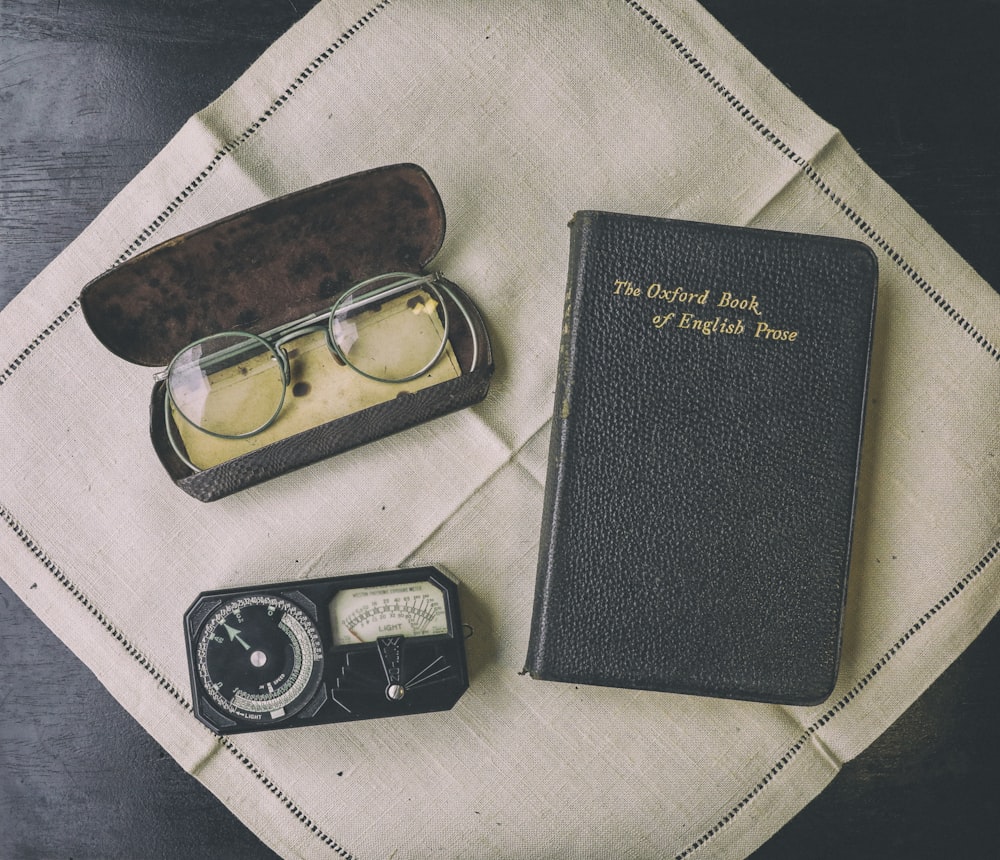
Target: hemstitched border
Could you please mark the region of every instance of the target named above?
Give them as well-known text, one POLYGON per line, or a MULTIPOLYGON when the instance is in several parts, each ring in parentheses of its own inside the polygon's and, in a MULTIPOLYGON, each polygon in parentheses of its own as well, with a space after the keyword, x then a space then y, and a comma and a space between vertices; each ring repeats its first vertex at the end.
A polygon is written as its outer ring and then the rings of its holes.
MULTIPOLYGON (((304 68, 299 74, 269 106, 237 136, 226 142, 217 150, 207 164, 164 208, 133 240, 108 268, 114 268, 127 260, 144 246, 179 208, 210 176, 222 161, 252 139, 265 123, 275 115, 316 71, 379 13, 389 6, 393 0, 382 0, 343 32, 339 37, 304 68)), ((80 301, 78 297, 0 373, 0 387, 4 384, 44 340, 80 308, 80 301)))
MULTIPOLYGON (((787 158, 881 251, 923 292, 999 364, 1000 348, 993 344, 945 298, 870 224, 828 185, 816 168, 775 133, 758 117, 673 33, 637 0, 622 0, 625 4, 652 26, 691 66, 720 95, 768 142, 787 158)), ((191 182, 138 235, 111 266, 116 266, 128 259, 145 244, 179 207, 211 174, 220 162, 252 138, 320 67, 379 13, 389 6, 393 0, 381 0, 302 70, 292 82, 240 135, 225 143, 191 182)), ((0 387, 9 379, 40 343, 80 307, 78 298, 22 351, 0 375, 0 387)))
MULTIPOLYGON (((686 45, 637 0, 624 0, 625 4, 652 26, 737 113, 805 175, 831 202, 923 292, 996 361, 1000 362, 1000 351, 951 305, 885 238, 828 185, 816 168, 787 144, 730 91, 686 45)), ((962 579, 925 613, 917 619, 860 680, 804 732, 760 780, 728 813, 674 858, 684 860, 708 843, 763 791, 809 742, 810 738, 848 706, 916 633, 970 585, 1000 552, 999 540, 962 579)), ((221 146, 201 171, 137 236, 111 266, 117 266, 135 254, 212 173, 222 160, 250 140, 318 69, 393 0, 381 0, 305 67, 286 89, 239 135, 221 146)), ((103 614, 53 560, 47 555, 6 508, 0 505, 0 517, 36 558, 73 597, 109 632, 147 673, 186 710, 193 713, 192 705, 137 647, 103 614)), ((353 856, 317 826, 266 774, 225 735, 219 742, 304 825, 312 834, 346 860, 353 856)), ((1 388, 39 346, 81 307, 76 298, 0 373, 1 388)))
MULTIPOLYGON (((379 13, 389 6, 392 0, 382 0, 341 34, 339 38, 309 63, 283 92, 237 137, 225 143, 197 175, 131 243, 119 256, 111 266, 117 266, 129 258, 146 243, 180 206, 211 174, 222 160, 250 140, 275 113, 287 102, 299 87, 344 45, 379 13)), ((41 548, 6 508, 0 505, 0 516, 28 550, 54 577, 122 646, 125 650, 151 677, 183 707, 193 714, 192 706, 169 679, 158 670, 149 658, 132 643, 41 548)), ((246 755, 228 737, 222 736, 219 743, 284 805, 287 810, 318 839, 345 860, 352 860, 353 855, 327 834, 246 755)), ((7 382, 41 344, 81 307, 78 297, 25 347, 0 375, 0 386, 7 382)))
POLYGON ((61 313, 30 343, 19 354, 0 375, 0 385, 1 387, 30 356, 38 346, 42 343, 71 316, 80 308, 80 300, 76 299, 61 313))
MULTIPOLYGON (((677 36, 636 0, 624 0, 625 4, 650 24, 730 106, 768 142, 797 167, 808 180, 828 199, 923 292, 996 361, 1000 363, 1000 351, 955 308, 868 222, 831 188, 817 169, 783 140, 727 87, 713 73, 677 36)), ((890 661, 908 641, 977 577, 1000 552, 999 540, 968 573, 940 600, 912 624, 863 677, 826 712, 809 726, 797 740, 749 792, 713 826, 684 850, 675 855, 675 860, 684 860, 710 841, 759 795, 808 743, 809 739, 846 707, 890 661)))
MULTIPOLYGON (((40 546, 6 507, 0 506, 0 516, 28 550, 76 600, 124 649, 156 682, 160 688, 166 692, 185 710, 193 716, 193 706, 178 689, 155 665, 90 599, 86 594, 40 546)), ((287 809, 321 841, 347 860, 351 860, 352 855, 321 829, 248 757, 243 753, 229 737, 222 736, 217 738, 221 746, 236 757, 287 809)))
POLYGON ((673 33, 637 0, 624 0, 625 4, 650 24, 705 81, 752 127, 800 170, 805 177, 828 199, 923 292, 996 361, 1000 362, 1000 348, 993 344, 931 285, 884 237, 828 185, 816 168, 775 133, 746 105, 673 33))
POLYGON ((993 559, 1000 555, 1000 541, 996 542, 975 565, 936 603, 913 623, 886 651, 857 683, 824 713, 806 728, 802 734, 751 790, 714 825, 682 851, 676 854, 674 860, 685 860, 710 841, 762 792, 795 757, 815 734, 848 706, 894 657, 900 652, 904 645, 950 603, 983 572, 993 559))

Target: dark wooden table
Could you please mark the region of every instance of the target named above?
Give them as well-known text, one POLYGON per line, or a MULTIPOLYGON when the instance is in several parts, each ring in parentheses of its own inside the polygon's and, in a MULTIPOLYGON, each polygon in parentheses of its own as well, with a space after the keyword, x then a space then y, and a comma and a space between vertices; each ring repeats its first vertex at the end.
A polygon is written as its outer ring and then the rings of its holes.
MULTIPOLYGON (((315 2, 303 0, 0 0, 0 307, 63 248, 168 140, 184 120, 226 88, 263 50, 315 2)), ((997 167, 1000 114, 997 95, 1000 0, 892 3, 881 0, 709 0, 704 4, 801 98, 841 130, 873 168, 883 176, 994 286, 1000 286, 1000 171, 997 167)), ((257 858, 274 856, 217 801, 177 766, 49 631, 0 582, 0 858, 257 858)), ((990 857, 1000 854, 1000 740, 998 736, 1000 621, 995 620, 969 650, 878 740, 759 852, 754 859, 990 857)))

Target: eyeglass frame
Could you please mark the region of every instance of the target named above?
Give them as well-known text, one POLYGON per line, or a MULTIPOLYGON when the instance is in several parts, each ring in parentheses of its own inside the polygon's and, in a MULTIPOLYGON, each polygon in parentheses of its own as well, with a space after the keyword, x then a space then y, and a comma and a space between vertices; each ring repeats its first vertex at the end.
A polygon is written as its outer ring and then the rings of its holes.
POLYGON ((330 322, 338 311, 343 310, 342 303, 352 293, 369 285, 391 278, 398 279, 346 306, 351 311, 390 296, 393 292, 401 293, 422 285, 430 287, 432 292, 440 289, 461 312, 472 338, 472 353, 470 367, 477 367, 480 346, 476 326, 466 304, 449 286, 442 273, 434 272, 422 275, 408 272, 387 272, 367 278, 346 289, 330 308, 291 321, 259 334, 236 330, 218 332, 192 341, 177 352, 166 368, 153 376, 155 381, 164 383, 164 415, 167 440, 174 452, 186 466, 196 472, 202 471, 183 452, 172 425, 171 416, 173 410, 188 424, 198 431, 217 438, 244 439, 258 435, 274 425, 283 410, 288 389, 291 383, 291 368, 289 358, 283 347, 288 343, 313 332, 325 331, 327 347, 339 361, 362 377, 391 384, 403 384, 424 374, 439 361, 449 342, 450 319, 446 302, 440 301, 444 336, 434 356, 417 371, 399 379, 387 379, 367 373, 351 363, 333 337, 330 322), (189 350, 200 344, 227 335, 257 339, 277 358, 284 382, 280 401, 270 419, 252 431, 240 434, 222 434, 201 427, 186 416, 170 395, 169 377, 176 361, 189 350))

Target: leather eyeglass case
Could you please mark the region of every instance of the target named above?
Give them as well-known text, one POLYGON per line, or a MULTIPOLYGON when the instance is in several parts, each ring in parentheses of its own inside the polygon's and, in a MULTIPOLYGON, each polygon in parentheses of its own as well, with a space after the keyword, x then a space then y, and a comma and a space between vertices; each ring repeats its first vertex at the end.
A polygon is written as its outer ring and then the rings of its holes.
MULTIPOLYGON (((115 355, 138 365, 163 368, 187 345, 213 334, 235 330, 258 334, 331 307, 344 292, 363 280, 387 272, 423 273, 443 244, 446 217, 441 199, 428 174, 416 164, 396 164, 347 176, 283 196, 166 241, 105 272, 82 289, 81 303, 84 316, 99 341, 115 355)), ((297 418, 249 440, 212 440, 185 427, 169 407, 162 378, 154 381, 150 410, 150 432, 154 451, 175 484, 197 500, 211 501, 428 420, 477 403, 486 397, 494 368, 486 324, 469 298, 458 286, 446 281, 445 304, 455 304, 446 315, 450 371, 402 384, 373 383, 326 355, 323 372, 291 386, 286 399, 297 418), (187 449, 182 459, 170 439, 187 449)), ((295 379, 296 350, 288 351, 295 379)))

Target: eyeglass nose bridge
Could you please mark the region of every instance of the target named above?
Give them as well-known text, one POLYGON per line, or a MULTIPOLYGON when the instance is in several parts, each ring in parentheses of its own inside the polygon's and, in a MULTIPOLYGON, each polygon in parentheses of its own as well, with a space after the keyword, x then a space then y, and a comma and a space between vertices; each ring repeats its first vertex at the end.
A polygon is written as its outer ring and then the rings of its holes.
POLYGON ((306 335, 318 332, 323 332, 329 349, 339 363, 344 363, 332 339, 327 322, 332 313, 332 311, 311 319, 306 323, 284 332, 270 344, 280 363, 286 388, 291 382, 291 366, 289 353, 285 348, 287 344, 306 335))

